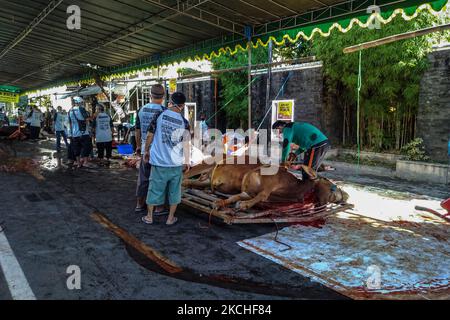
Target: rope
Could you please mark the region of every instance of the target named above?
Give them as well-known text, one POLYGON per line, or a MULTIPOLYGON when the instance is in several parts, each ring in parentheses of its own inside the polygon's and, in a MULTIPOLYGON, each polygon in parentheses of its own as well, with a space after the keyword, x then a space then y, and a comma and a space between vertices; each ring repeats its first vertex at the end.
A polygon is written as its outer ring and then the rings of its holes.
POLYGON ((205 121, 208 122, 216 116, 219 112, 225 108, 232 102, 243 92, 252 85, 252 83, 256 81, 256 80, 260 78, 260 76, 257 76, 249 83, 244 87, 231 99, 226 103, 215 113, 209 118, 205 121))
POLYGON ((198 225, 200 229, 208 230, 209 229, 212 227, 212 219, 213 213, 217 213, 217 210, 216 209, 212 209, 209 214, 208 225, 209 226, 204 226, 203 224, 199 223, 198 225))
POLYGON ((361 154, 361 147, 360 126, 360 97, 362 85, 362 50, 360 50, 359 53, 359 66, 358 73, 357 94, 357 149, 358 167, 360 166, 361 154))
MULTIPOLYGON (((274 99, 272 100, 277 100, 281 93, 284 92, 285 85, 287 84, 288 80, 292 77, 293 73, 294 72, 290 71, 287 78, 286 79, 278 92, 278 93, 274 99)), ((258 126, 257 130, 258 132, 261 128, 264 122, 272 109, 272 107, 270 104, 267 109, 268 109, 262 121, 261 121, 259 126, 258 126)))
POLYGON ((282 245, 286 247, 286 249, 281 249, 278 251, 283 252, 289 251, 293 249, 293 247, 289 245, 288 244, 283 242, 278 239, 279 233, 279 227, 276 221, 272 217, 271 221, 272 220, 276 228, 276 234, 274 238, 274 241, 277 243, 282 245))

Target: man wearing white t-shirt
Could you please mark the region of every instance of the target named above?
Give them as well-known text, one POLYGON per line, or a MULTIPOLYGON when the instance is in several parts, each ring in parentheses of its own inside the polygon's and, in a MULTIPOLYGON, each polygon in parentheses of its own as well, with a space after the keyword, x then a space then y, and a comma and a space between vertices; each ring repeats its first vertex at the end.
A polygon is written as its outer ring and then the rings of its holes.
POLYGON ((69 146, 66 133, 65 125, 67 121, 67 116, 63 111, 61 106, 57 106, 57 111, 54 116, 54 129, 56 136, 56 149, 58 153, 61 152, 61 137, 62 137, 64 141, 67 148, 69 146))
POLYGON ((29 137, 33 140, 35 140, 39 139, 40 132, 41 130, 41 126, 43 119, 43 115, 39 109, 36 105, 34 105, 31 112, 28 117, 30 125, 31 137, 29 137))
POLYGON ((153 214, 154 208, 165 204, 167 199, 170 206, 170 211, 166 225, 174 225, 177 221, 175 214, 178 206, 181 202, 181 186, 183 178, 183 171, 189 170, 190 158, 190 129, 189 122, 182 116, 185 105, 186 98, 183 93, 177 92, 172 95, 168 109, 160 113, 152 122, 149 128, 145 148, 146 152, 143 161, 149 162, 152 167, 149 188, 147 197, 148 215, 142 219, 145 224, 153 224, 153 214))
MULTIPOLYGON (((139 110, 136 121, 136 126, 135 131, 137 148, 136 153, 139 155, 144 155, 151 146, 146 147, 147 132, 150 125, 157 115, 159 114, 165 109, 163 105, 166 92, 164 86, 157 84, 152 86, 151 91, 151 103, 145 105, 139 110)), ((144 161, 142 160, 140 164, 139 172, 136 191, 137 205, 136 203, 135 213, 140 214, 144 214, 147 212, 146 199, 148 190, 151 167, 149 161, 144 161)))
POLYGON ((95 131, 95 136, 98 154, 98 157, 101 161, 105 156, 105 150, 106 152, 106 159, 109 161, 112 157, 113 126, 114 128, 112 117, 105 112, 104 106, 100 105, 96 107, 99 113, 98 113, 93 123, 93 127, 95 131))

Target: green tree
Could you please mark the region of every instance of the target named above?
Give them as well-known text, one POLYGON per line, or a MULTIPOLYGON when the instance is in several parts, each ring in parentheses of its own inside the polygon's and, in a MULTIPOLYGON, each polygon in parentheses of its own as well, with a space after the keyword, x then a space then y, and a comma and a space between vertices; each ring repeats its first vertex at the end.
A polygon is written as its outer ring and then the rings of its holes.
MULTIPOLYGON (((247 128, 248 110, 248 101, 247 90, 243 90, 248 84, 248 74, 247 70, 238 72, 228 72, 220 74, 219 78, 221 82, 222 88, 220 95, 221 100, 219 106, 223 107, 225 103, 229 103, 224 110, 227 120, 228 128, 247 128)), ((212 60, 213 69, 217 70, 248 66, 248 53, 239 51, 238 53, 232 56, 228 55, 222 55, 219 57, 212 60)), ((252 50, 252 64, 264 63, 268 61, 268 49, 264 47, 252 50)))
MULTIPOLYGON (((421 78, 428 65, 427 54, 432 50, 432 45, 442 40, 443 34, 436 33, 426 36, 418 37, 364 50, 362 54, 361 126, 362 145, 367 148, 379 150, 388 149, 400 150, 402 146, 414 139, 415 135, 415 117, 417 113, 420 84, 421 78)), ((390 24, 382 25, 382 29, 364 29, 356 27, 344 34, 333 31, 329 38, 315 37, 312 41, 311 52, 319 59, 323 61, 326 78, 326 88, 329 93, 338 97, 338 107, 342 109, 344 116, 344 144, 355 144, 355 136, 357 85, 359 57, 359 53, 343 54, 342 50, 346 47, 360 43, 431 26, 438 23, 442 23, 442 19, 426 12, 422 12, 417 18, 407 22, 400 17, 395 18, 390 24)))

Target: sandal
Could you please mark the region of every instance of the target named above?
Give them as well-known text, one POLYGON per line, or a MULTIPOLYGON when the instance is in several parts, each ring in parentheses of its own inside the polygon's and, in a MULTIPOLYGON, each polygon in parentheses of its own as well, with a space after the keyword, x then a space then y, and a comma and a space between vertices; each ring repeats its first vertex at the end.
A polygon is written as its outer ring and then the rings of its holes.
POLYGON ((178 218, 175 217, 172 222, 172 223, 167 222, 166 224, 167 226, 171 226, 175 225, 178 221, 178 218))
POLYGON ((140 208, 136 207, 135 209, 135 213, 137 214, 141 214, 142 213, 147 212, 147 207, 144 207, 140 208))
POLYGON ((148 219, 147 221, 147 217, 145 216, 143 217, 141 218, 143 219, 141 219, 143 223, 147 224, 148 225, 152 225, 153 224, 153 220, 151 223, 148 219))
POLYGON ((169 211, 167 210, 163 210, 158 212, 154 211, 153 215, 158 217, 160 216, 164 216, 169 214, 169 211))

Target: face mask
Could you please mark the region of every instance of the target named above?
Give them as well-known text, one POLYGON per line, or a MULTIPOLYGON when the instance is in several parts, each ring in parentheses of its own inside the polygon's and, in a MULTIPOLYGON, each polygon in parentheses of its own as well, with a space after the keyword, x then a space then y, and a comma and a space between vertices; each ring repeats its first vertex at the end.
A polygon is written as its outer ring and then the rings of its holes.
POLYGON ((173 107, 177 108, 180 113, 182 113, 184 108, 185 107, 181 107, 173 102, 171 102, 173 106, 173 107))

